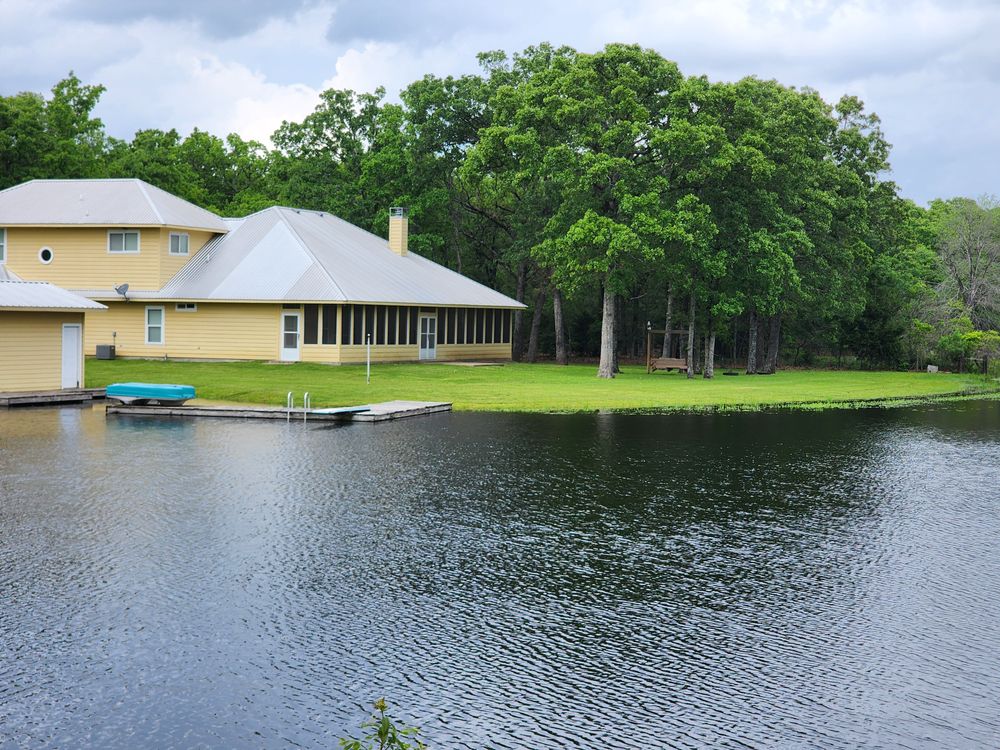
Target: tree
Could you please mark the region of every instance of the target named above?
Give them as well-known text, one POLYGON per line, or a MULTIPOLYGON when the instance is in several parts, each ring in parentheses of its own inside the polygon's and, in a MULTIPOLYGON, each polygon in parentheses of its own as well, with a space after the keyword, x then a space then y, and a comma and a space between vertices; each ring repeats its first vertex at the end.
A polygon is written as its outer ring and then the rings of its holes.
POLYGON ((985 196, 976 201, 959 197, 947 202, 934 201, 930 210, 936 220, 938 236, 937 249, 947 274, 945 291, 961 303, 976 327, 985 329, 1000 324, 1000 203, 992 196, 985 196))
POLYGON ((103 123, 90 115, 105 89, 98 85, 85 85, 71 72, 67 77, 54 85, 48 99, 37 93, 22 93, 0 98, 0 189, 34 178, 79 178, 103 176, 103 160, 107 145, 103 123))
POLYGON ((586 284, 599 283, 603 297, 599 377, 612 378, 617 370, 617 301, 633 282, 642 262, 663 258, 664 244, 650 241, 667 233, 675 218, 662 165, 673 145, 669 128, 674 96, 684 80, 676 66, 653 51, 626 45, 610 45, 597 54, 568 56, 524 85, 511 114, 512 141, 519 146, 522 132, 527 132, 526 149, 530 151, 539 141, 531 133, 560 131, 561 143, 544 144, 535 157, 541 183, 550 187, 554 210, 539 241, 532 249, 533 257, 551 270, 554 282, 570 295, 586 284))
POLYGON ((138 178, 199 205, 210 205, 209 194, 200 181, 196 172, 181 156, 182 139, 176 130, 163 131, 155 129, 137 131, 131 142, 113 140, 108 157, 108 173, 109 177, 138 178))

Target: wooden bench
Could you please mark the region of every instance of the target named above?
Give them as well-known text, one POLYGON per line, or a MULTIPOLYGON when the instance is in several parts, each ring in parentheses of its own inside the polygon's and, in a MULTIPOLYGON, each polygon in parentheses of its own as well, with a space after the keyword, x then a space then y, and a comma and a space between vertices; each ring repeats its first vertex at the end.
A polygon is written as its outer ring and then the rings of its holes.
POLYGON ((652 372, 658 370, 669 370, 673 369, 680 370, 687 370, 687 361, 683 358, 675 358, 661 357, 651 359, 647 371, 652 372))

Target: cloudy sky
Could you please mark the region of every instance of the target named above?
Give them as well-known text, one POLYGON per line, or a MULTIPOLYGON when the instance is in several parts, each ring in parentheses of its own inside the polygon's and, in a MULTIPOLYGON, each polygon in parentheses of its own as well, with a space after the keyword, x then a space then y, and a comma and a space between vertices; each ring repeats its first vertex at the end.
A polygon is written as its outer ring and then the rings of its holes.
POLYGON ((476 71, 476 52, 495 49, 514 51, 546 40, 591 52, 612 41, 639 42, 678 62, 684 72, 729 81, 750 74, 817 89, 829 99, 853 92, 881 117, 893 150, 894 177, 905 195, 921 202, 940 196, 1000 194, 1000 1, 987 0, 582 0, 574 3, 545 0, 467 1, 411 0, 0 0, 0 93, 47 90, 71 69, 87 83, 103 83, 108 89, 97 112, 112 135, 128 138, 141 127, 176 128, 184 134, 196 126, 221 135, 234 131, 264 141, 283 119, 300 119, 315 106, 318 92, 332 86, 367 91, 383 84, 391 96, 423 73, 443 75, 476 71))

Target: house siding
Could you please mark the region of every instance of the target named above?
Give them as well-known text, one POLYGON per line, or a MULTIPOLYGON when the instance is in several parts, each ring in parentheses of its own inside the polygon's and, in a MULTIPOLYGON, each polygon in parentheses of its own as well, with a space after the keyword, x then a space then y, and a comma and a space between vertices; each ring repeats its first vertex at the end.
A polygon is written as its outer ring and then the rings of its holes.
MULTIPOLYGON (((89 356, 95 354, 97 344, 116 344, 118 356, 127 357, 206 359, 279 360, 281 313, 298 311, 303 317, 302 308, 290 305, 270 304, 198 302, 195 312, 179 312, 174 301, 133 300, 129 302, 107 302, 108 310, 88 312, 84 349, 89 356), (163 344, 146 344, 146 307, 163 307, 163 344)), ((300 348, 301 361, 334 364, 363 364, 368 357, 365 344, 302 344, 300 348)), ((437 343, 436 361, 473 360, 510 360, 512 344, 508 343, 457 344, 437 343)), ((419 360, 419 346, 410 344, 382 344, 372 343, 370 359, 374 362, 404 362, 419 360)), ((342 312, 337 310, 337 341, 341 340, 342 312)), ((322 341, 322 323, 318 333, 322 341)))
POLYGON ((117 356, 159 358, 276 360, 278 356, 281 305, 270 304, 218 303, 199 302, 195 312, 179 312, 172 301, 132 301, 127 303, 109 302, 107 310, 88 312, 84 351, 89 355, 93 355, 97 344, 116 344, 117 356), (147 307, 162 307, 164 311, 163 344, 145 344, 145 319, 147 307))
POLYGON ((159 247, 159 252, 161 260, 160 271, 160 282, 156 289, 161 288, 191 259, 201 251, 207 243, 218 235, 210 232, 166 227, 160 230, 159 247), (185 233, 189 235, 189 252, 187 256, 169 254, 169 236, 174 233, 185 233))
POLYGON ((140 253, 108 253, 108 231, 119 227, 73 227, 7 227, 7 267, 26 280, 46 281, 70 289, 109 289, 126 281, 132 290, 157 291, 215 235, 211 232, 164 227, 140 228, 140 253), (186 232, 190 235, 188 256, 169 255, 169 235, 173 232, 186 232), (53 260, 44 265, 37 256, 42 247, 52 248, 53 260))
POLYGON ((0 311, 0 392, 57 390, 61 388, 62 360, 62 337, 64 324, 84 324, 84 315, 80 313, 58 312, 24 312, 0 311))

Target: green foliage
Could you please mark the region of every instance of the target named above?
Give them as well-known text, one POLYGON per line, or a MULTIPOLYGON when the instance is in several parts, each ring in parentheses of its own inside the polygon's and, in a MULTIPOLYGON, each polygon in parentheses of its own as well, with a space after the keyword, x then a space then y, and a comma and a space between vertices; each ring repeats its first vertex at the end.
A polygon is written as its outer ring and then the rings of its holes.
POLYGON ((0 189, 34 178, 78 178, 103 176, 103 162, 107 144, 102 121, 90 116, 104 90, 103 86, 84 85, 71 71, 68 76, 54 86, 48 99, 37 93, 21 93, 0 98, 0 189))
POLYGON ((375 715, 361 724, 363 734, 360 739, 341 739, 338 746, 344 750, 425 750, 427 746, 418 737, 419 732, 418 728, 397 726, 392 720, 388 713, 388 708, 385 700, 381 698, 374 702, 375 715))
MULTIPOLYGON (((185 137, 174 130, 142 129, 127 141, 109 138, 93 113, 104 87, 84 84, 71 73, 46 95, 26 92, 0 98, 0 189, 34 177, 138 177, 222 215, 241 216, 277 204, 328 211, 382 236, 387 232, 387 209, 396 204, 410 207, 410 249, 540 308, 546 323, 552 319, 544 300, 553 286, 563 293, 571 345, 577 353, 638 353, 646 320, 663 321, 668 289, 674 294, 674 326, 687 325, 691 300, 698 330, 716 332, 734 358, 754 321, 780 334, 801 360, 846 352, 866 367, 918 365, 935 356, 950 363, 972 355, 963 334, 1000 328, 1000 205, 992 198, 935 201, 925 210, 902 198, 887 176, 890 148, 877 117, 852 95, 828 104, 817 93, 751 77, 727 84, 687 75, 656 51, 617 43, 591 54, 542 43, 511 55, 496 51, 482 53, 479 75, 419 77, 401 93, 400 103, 385 102, 385 92, 324 91, 315 110, 299 122, 285 121, 272 136, 272 148, 231 134, 224 138, 196 129, 185 137), (957 332, 955 320, 965 316, 973 327, 957 332), (601 305, 605 289, 615 304, 601 305)), ((515 327, 515 353, 523 347, 522 324, 515 327)), ((555 336, 543 331, 540 340, 548 346, 555 336)))

